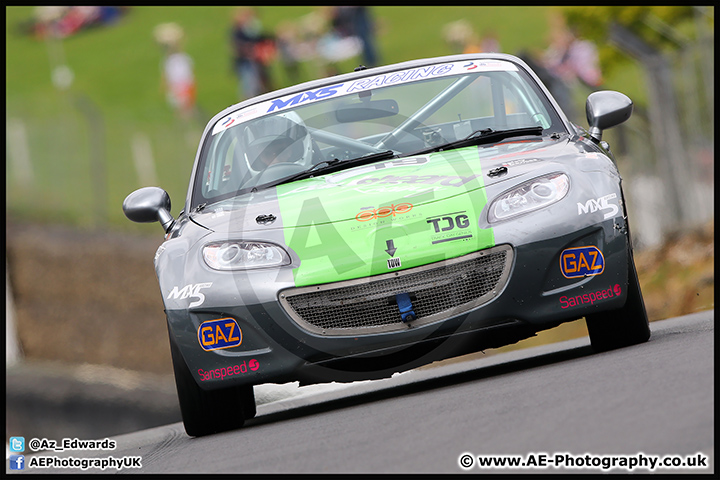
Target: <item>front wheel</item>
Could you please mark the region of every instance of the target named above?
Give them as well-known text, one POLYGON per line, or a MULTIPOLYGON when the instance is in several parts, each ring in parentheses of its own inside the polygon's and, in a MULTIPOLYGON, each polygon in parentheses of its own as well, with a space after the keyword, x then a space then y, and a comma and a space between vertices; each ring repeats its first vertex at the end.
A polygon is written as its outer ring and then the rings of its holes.
POLYGON ((628 290, 626 303, 622 308, 586 316, 586 322, 591 344, 594 350, 599 352, 645 342, 649 339, 650 333, 649 321, 641 292, 636 269, 631 249, 630 248, 628 271, 628 290))
POLYGON ((254 417, 256 413, 256 408, 252 385, 240 386, 208 391, 202 390, 197 384, 190 372, 171 333, 169 331, 171 352, 179 403, 184 427, 188 435, 197 437, 235 429, 242 427, 245 420, 254 417))

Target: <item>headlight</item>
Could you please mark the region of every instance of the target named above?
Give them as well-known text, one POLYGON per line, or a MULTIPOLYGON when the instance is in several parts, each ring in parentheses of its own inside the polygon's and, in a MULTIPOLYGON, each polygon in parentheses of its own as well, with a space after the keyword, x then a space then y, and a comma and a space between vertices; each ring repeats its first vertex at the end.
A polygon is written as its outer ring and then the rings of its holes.
POLYGON ((203 257, 208 266, 217 270, 238 270, 279 266, 291 264, 289 256, 281 247, 270 243, 258 242, 229 241, 209 244, 203 248, 203 257))
POLYGON ((547 206, 564 198, 569 189, 569 179, 567 175, 562 173, 554 173, 528 181, 496 198, 490 205, 488 219, 490 223, 502 221, 518 215, 530 212, 547 206))

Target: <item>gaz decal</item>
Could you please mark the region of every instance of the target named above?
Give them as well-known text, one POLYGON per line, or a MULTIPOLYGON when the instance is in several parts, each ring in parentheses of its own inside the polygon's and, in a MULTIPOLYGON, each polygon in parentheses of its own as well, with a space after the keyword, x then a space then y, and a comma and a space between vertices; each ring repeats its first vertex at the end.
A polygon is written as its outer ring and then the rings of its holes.
POLYGON ((234 347, 240 345, 242 341, 242 333, 236 321, 231 317, 203 322, 198 329, 198 340, 203 350, 209 351, 234 347))
POLYGON ((567 278, 573 278, 598 275, 604 271, 604 258, 601 251, 596 246, 585 246, 566 249, 562 252, 560 258, 560 268, 563 275, 567 278))

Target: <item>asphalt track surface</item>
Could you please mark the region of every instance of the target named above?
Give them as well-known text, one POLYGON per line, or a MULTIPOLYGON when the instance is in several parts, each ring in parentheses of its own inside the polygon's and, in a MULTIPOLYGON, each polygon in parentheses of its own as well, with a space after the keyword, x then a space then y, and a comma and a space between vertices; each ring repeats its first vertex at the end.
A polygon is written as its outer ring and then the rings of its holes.
MULTIPOLYGON (((477 456, 514 455, 531 462, 568 453, 579 465, 590 454, 595 458, 624 455, 630 458, 675 456, 695 458, 698 453, 707 457, 707 469, 655 469, 657 473, 688 472, 706 474, 714 472, 714 310, 651 323, 652 337, 648 343, 598 354, 591 350, 588 337, 407 372, 389 379, 348 385, 338 389, 286 399, 258 406, 258 415, 239 430, 200 438, 189 438, 179 423, 114 437, 118 446, 112 451, 39 452, 26 455, 26 464, 35 456, 90 458, 141 456, 142 469, 123 469, 122 473, 524 473, 604 473, 601 467, 482 469, 477 466, 477 456), (470 454, 474 464, 466 470, 459 465, 462 454, 470 454)), ((83 473, 79 468, 25 469, 27 473, 83 473)), ((90 469, 86 473, 117 473, 117 469, 90 469)), ((647 468, 636 467, 632 473, 649 473, 647 468)), ((627 469, 615 468, 609 473, 629 473, 627 469)))

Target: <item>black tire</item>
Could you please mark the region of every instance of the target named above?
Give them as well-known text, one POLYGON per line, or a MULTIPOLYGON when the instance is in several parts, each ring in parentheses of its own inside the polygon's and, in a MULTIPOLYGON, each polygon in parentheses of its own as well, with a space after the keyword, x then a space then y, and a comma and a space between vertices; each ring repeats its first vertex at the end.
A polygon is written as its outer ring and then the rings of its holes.
POLYGON ((595 351, 599 352, 646 342, 650 337, 649 321, 639 283, 631 248, 629 252, 628 294, 626 302, 622 308, 586 316, 586 323, 592 347, 595 351))
POLYGON ((171 354, 178 396, 183 423, 187 434, 196 437, 232 430, 242 427, 246 419, 254 417, 256 413, 256 408, 253 389, 252 385, 232 387, 219 390, 205 391, 200 388, 192 376, 171 334, 170 339, 171 354))

